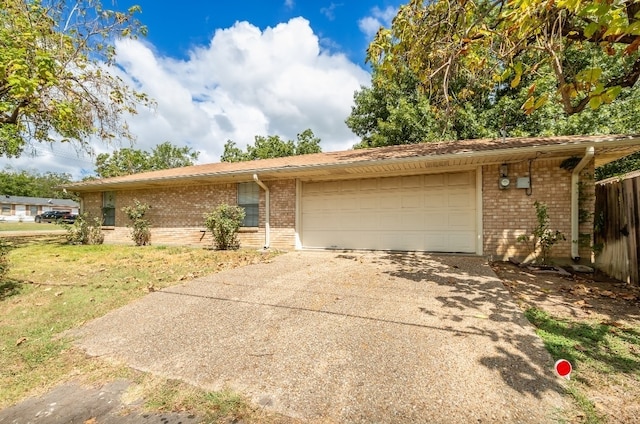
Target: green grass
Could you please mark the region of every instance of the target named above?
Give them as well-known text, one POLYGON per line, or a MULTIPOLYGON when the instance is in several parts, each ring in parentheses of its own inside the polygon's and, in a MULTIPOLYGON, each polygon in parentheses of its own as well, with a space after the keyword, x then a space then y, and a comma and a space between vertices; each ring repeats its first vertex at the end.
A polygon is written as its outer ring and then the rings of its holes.
MULTIPOLYGON (((531 308, 524 312, 529 321, 537 328, 536 332, 542 339, 546 348, 555 360, 562 358, 571 362, 574 369, 568 387, 568 391, 588 423, 596 423, 605 422, 605 418, 597 410, 589 395, 594 390, 604 390, 609 386, 619 385, 619 381, 627 379, 640 383, 640 328, 617 325, 610 323, 566 320, 557 318, 540 309, 531 308)), ((640 398, 640 388, 637 384, 628 389, 637 391, 640 398)))
POLYGON ((64 228, 54 223, 48 223, 20 222, 6 222, 0 221, 0 233, 4 231, 42 231, 59 230, 63 231, 64 228))
MULTIPOLYGON (((0 285, 0 409, 29 395, 46 390, 63 381, 80 376, 87 379, 130 377, 132 371, 104 364, 96 365, 97 361, 86 358, 82 352, 77 352, 61 333, 146 295, 151 287, 158 289, 221 270, 267 260, 270 256, 253 251, 220 252, 186 247, 143 247, 106 245, 88 246, 74 246, 57 243, 20 245, 9 253, 10 267, 8 276, 0 285)), ((188 405, 211 405, 209 397, 227 396, 221 404, 234 405, 241 411, 244 407, 224 394, 212 394, 196 391, 195 400, 188 405)), ((176 408, 174 400, 180 393, 171 395, 171 383, 158 386, 157 393, 168 393, 166 402, 155 403, 164 408, 176 408)), ((227 411, 222 405, 216 410, 227 411)))

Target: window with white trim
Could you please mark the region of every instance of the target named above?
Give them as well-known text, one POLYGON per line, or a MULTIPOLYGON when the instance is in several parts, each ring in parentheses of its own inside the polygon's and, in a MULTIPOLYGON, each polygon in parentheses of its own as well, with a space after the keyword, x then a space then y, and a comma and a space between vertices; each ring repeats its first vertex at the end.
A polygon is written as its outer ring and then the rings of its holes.
POLYGON ((242 224, 242 227, 258 227, 259 223, 259 186, 254 182, 250 182, 246 183, 240 183, 237 185, 238 189, 238 206, 244 208, 245 212, 245 217, 242 224))

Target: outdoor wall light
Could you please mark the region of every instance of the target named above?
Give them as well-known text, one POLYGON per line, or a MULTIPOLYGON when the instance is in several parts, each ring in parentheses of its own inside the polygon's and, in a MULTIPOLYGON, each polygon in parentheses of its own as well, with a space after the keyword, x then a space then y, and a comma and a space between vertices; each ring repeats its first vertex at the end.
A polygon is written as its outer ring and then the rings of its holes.
POLYGON ((508 177, 508 165, 503 163, 500 167, 499 188, 501 189, 505 189, 509 187, 510 183, 510 181, 508 177))

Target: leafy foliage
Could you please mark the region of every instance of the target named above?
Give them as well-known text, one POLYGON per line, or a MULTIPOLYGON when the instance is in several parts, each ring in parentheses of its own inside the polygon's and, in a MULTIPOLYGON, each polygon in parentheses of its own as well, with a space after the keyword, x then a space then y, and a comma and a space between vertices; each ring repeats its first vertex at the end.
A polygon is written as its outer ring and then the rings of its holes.
POLYGON ((149 220, 144 218, 145 214, 152 206, 140 202, 136 199, 134 199, 134 205, 123 207, 122 210, 132 222, 131 226, 132 230, 131 236, 136 246, 150 245, 151 234, 150 229, 150 224, 149 220))
POLYGON ((138 173, 193 165, 198 158, 199 152, 193 151, 189 146, 179 147, 174 145, 169 142, 164 142, 153 148, 150 152, 129 148, 123 148, 115 151, 111 154, 105 153, 97 155, 95 172, 99 178, 106 178, 134 174, 138 173))
POLYGON ((240 248, 240 243, 237 234, 245 216, 245 212, 243 208, 238 206, 231 206, 227 204, 222 204, 211 212, 203 215, 205 220, 204 225, 212 234, 215 247, 220 250, 234 250, 240 248))
POLYGON ((106 142, 116 139, 132 138, 127 126, 122 121, 122 115, 135 113, 137 104, 150 105, 147 96, 131 89, 120 78, 107 72, 114 63, 115 57, 114 38, 135 38, 147 32, 134 16, 141 9, 135 5, 125 12, 120 12, 104 9, 99 0, 80 0, 71 2, 64 0, 42 0, 38 1, 4 0, 0 9, 0 154, 8 157, 19 156, 28 142, 51 142, 55 140, 72 141, 85 150, 90 151, 88 139, 96 137, 106 142))
POLYGON ((299 155, 301 155, 321 152, 320 142, 321 140, 314 135, 311 129, 307 129, 298 135, 296 141, 291 140, 285 141, 278 136, 256 136, 254 145, 248 145, 246 152, 242 151, 232 140, 228 140, 225 144, 221 161, 226 162, 236 162, 299 155))
POLYGON ((550 218, 549 218, 546 204, 536 201, 534 204, 536 211, 537 225, 532 231, 531 235, 522 235, 518 237, 518 241, 529 243, 531 248, 531 253, 535 256, 536 260, 541 259, 541 263, 547 263, 550 257, 551 249, 557 242, 566 240, 565 236, 559 231, 550 229, 550 218))
POLYGON ((5 170, 0 172, 0 194, 19 196, 49 198, 74 198, 70 193, 64 193, 59 187, 63 185, 68 184, 72 181, 71 175, 66 173, 58 173, 48 172, 40 174, 34 171, 17 171, 5 170))
POLYGON ((564 112, 569 115, 581 112, 588 106, 594 109, 613 102, 625 87, 633 87, 640 76, 639 34, 640 22, 637 16, 640 6, 638 0, 603 2, 596 0, 504 0, 434 1, 412 0, 400 8, 390 29, 381 28, 368 48, 368 58, 390 82, 408 71, 419 77, 421 91, 426 94, 435 114, 451 115, 467 101, 481 92, 486 98, 502 87, 516 89, 526 82, 527 95, 521 107, 525 113, 531 114, 552 99, 558 100, 564 112), (550 77, 554 84, 547 84, 550 77))
POLYGON ((101 228, 102 224, 102 220, 97 217, 91 218, 87 212, 78 215, 73 224, 60 223, 66 229, 67 233, 65 236, 68 242, 72 244, 93 245, 101 245, 104 241, 104 235, 101 228))

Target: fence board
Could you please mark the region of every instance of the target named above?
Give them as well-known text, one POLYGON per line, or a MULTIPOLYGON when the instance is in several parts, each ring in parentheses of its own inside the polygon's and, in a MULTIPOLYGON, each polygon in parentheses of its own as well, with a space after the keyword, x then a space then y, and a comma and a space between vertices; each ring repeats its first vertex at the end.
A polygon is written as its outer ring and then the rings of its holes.
POLYGON ((598 224, 594 236, 595 243, 602 247, 595 264, 602 270, 613 277, 631 284, 640 285, 639 267, 640 253, 640 176, 636 175, 630 178, 612 179, 596 184, 596 220, 598 224))

